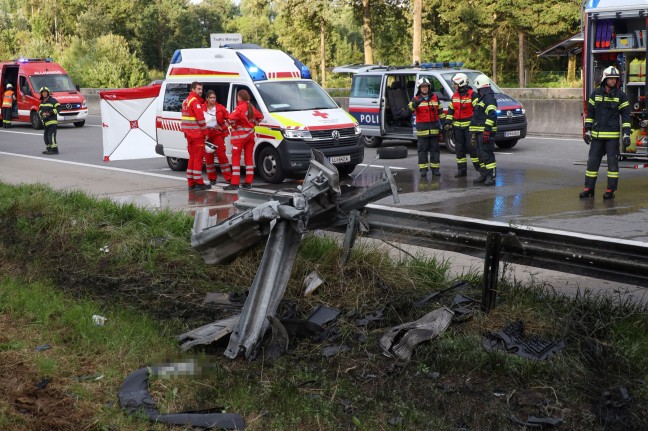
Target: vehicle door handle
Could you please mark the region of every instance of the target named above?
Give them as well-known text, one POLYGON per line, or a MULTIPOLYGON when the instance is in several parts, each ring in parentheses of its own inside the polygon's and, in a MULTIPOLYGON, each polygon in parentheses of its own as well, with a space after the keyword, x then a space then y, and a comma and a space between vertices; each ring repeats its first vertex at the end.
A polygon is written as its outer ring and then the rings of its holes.
POLYGON ((372 104, 376 104, 379 102, 377 101, 379 100, 375 99, 371 101, 372 104))

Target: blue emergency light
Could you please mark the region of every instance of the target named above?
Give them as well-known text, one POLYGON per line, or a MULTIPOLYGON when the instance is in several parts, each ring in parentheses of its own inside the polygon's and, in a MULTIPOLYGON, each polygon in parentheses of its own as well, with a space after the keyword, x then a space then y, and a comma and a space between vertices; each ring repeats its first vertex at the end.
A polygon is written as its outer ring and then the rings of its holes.
POLYGON ((253 81, 267 80, 267 77, 264 71, 256 66, 254 63, 241 53, 237 52, 236 54, 238 55, 247 71, 253 81))
POLYGON ((421 64, 422 69, 423 68, 430 68, 434 69, 447 67, 445 68, 459 68, 463 67, 464 63, 462 62, 426 62, 421 64))
POLYGON ((172 64, 176 64, 182 62, 182 58, 181 51, 180 49, 176 49, 174 53, 170 62, 172 64))
POLYGON ((38 62, 51 62, 54 60, 51 58, 26 58, 22 57, 13 61, 19 63, 38 62))
POLYGON ((300 70, 301 78, 304 79, 310 79, 312 78, 311 73, 309 67, 304 64, 291 55, 289 54, 288 54, 290 58, 294 61, 296 67, 300 70))

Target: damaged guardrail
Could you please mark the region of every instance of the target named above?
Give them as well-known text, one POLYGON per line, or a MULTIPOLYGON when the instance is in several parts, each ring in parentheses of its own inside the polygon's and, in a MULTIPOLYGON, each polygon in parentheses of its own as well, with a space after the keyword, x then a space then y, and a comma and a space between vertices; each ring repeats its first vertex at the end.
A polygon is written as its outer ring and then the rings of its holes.
MULTIPOLYGON (((501 257, 504 261, 580 275, 648 287, 648 243, 593 235, 491 221, 370 204, 365 206, 361 218, 363 224, 369 227, 363 236, 393 240, 403 243, 458 252, 484 258, 488 232, 502 233, 501 257)), ((239 194, 239 200, 234 204, 239 208, 251 208, 268 199, 268 194, 255 191, 246 191, 239 194)), ((333 226, 331 230, 342 231, 333 226)), ((275 199, 283 199, 275 194, 275 199)))

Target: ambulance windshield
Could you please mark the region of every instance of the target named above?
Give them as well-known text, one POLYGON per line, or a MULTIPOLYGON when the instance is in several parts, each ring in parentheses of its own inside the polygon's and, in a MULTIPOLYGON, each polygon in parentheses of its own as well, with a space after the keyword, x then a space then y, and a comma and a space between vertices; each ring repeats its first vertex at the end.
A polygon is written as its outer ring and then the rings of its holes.
POLYGON ((257 83, 256 86, 269 112, 304 111, 318 109, 337 109, 338 105, 319 85, 312 81, 273 81, 257 83))
POLYGON ((77 91, 70 77, 66 74, 44 74, 42 75, 34 75, 30 76, 32 87, 38 92, 40 88, 47 87, 52 93, 57 92, 75 92, 77 91))

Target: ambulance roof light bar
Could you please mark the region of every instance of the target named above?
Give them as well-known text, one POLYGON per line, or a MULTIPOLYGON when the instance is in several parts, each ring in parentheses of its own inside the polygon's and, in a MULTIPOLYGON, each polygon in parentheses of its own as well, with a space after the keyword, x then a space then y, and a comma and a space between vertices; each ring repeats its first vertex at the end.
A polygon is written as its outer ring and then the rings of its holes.
POLYGON ((423 68, 433 69, 440 68, 459 68, 463 67, 464 63, 462 62, 424 62, 426 63, 422 63, 420 67, 423 68))
POLYGON ((267 80, 267 76, 265 72, 257 66, 250 60, 244 55, 239 52, 235 54, 237 54, 241 60, 245 68, 253 81, 267 80))
POLYGON ((288 55, 294 62, 296 67, 299 69, 301 76, 302 79, 312 79, 312 76, 309 67, 304 64, 291 55, 289 53, 288 55))

